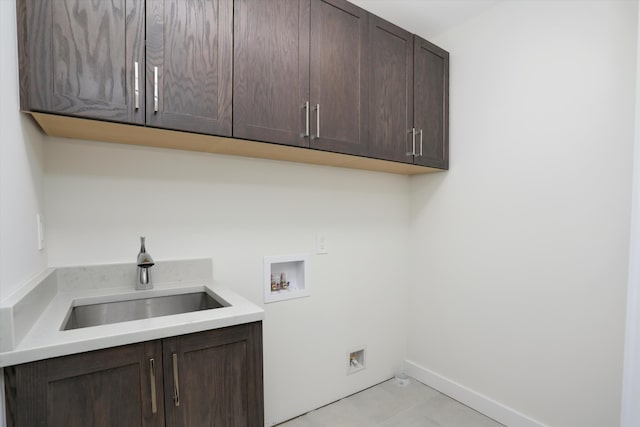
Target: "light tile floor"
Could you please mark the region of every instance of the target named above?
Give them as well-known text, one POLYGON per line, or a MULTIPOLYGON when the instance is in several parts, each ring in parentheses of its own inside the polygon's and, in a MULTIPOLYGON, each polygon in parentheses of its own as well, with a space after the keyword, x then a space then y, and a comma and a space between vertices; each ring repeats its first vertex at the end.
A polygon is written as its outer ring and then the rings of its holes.
POLYGON ((501 424, 425 385, 412 378, 411 383, 405 387, 398 386, 392 379, 358 393, 279 425, 279 427, 499 427, 501 424))

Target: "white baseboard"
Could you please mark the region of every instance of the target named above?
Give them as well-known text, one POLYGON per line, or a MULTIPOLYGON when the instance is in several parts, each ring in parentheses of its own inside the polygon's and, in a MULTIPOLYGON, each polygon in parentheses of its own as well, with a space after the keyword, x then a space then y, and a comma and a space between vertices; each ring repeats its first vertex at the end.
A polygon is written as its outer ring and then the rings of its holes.
POLYGON ((411 361, 406 360, 406 373, 417 380, 462 403, 479 412, 509 427, 546 427, 544 424, 537 421, 479 393, 453 381, 425 368, 411 361))

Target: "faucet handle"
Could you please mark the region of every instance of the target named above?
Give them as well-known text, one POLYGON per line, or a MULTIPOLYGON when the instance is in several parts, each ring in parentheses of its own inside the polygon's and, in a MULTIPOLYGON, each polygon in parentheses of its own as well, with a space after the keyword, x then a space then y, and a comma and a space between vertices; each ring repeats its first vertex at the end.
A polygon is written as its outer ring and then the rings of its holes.
POLYGON ((146 252, 145 243, 145 237, 140 237, 140 251, 137 257, 137 262, 138 272, 136 286, 135 285, 136 290, 143 290, 152 289, 153 285, 152 285, 150 272, 149 268, 155 265, 154 261, 150 255, 146 252))

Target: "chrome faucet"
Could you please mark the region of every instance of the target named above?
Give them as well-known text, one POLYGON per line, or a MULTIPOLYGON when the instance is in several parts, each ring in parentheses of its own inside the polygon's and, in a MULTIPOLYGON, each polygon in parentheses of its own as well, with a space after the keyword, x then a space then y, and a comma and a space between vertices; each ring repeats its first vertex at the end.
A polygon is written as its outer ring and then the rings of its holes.
POLYGON ((145 237, 141 237, 141 244, 140 251, 137 257, 137 263, 138 271, 136 285, 135 290, 147 290, 153 288, 149 269, 155 264, 151 256, 146 252, 145 243, 145 237))

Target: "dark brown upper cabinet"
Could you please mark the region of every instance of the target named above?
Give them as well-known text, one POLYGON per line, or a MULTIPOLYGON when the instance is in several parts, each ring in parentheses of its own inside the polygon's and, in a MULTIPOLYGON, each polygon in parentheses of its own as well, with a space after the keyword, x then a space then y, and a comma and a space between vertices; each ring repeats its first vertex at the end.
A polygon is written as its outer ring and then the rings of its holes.
POLYGON ((234 0, 234 83, 233 87, 234 109, 234 137, 297 146, 309 147, 307 113, 309 95, 309 0, 234 0))
POLYGON ((440 48, 372 14, 370 28, 371 75, 370 88, 370 130, 369 153, 370 157, 444 169, 448 169, 448 84, 449 54, 440 48))
POLYGON ((414 163, 419 165, 445 169, 449 168, 449 53, 418 36, 414 36, 414 126, 416 130, 416 148, 414 152, 414 163))
POLYGON ((48 112, 133 123, 144 123, 144 88, 135 85, 135 73, 144 73, 145 7, 143 0, 82 1, 70 0, 19 0, 17 4, 18 12, 21 108, 25 110, 48 112))
POLYGON ((367 155, 368 111, 368 83, 369 75, 368 52, 368 12, 344 0, 311 0, 310 62, 311 66, 310 107, 311 125, 310 147, 323 150, 358 155, 367 155))
POLYGON ((368 69, 367 12, 343 0, 235 0, 234 32, 234 137, 244 138, 350 154, 366 154, 368 69))
POLYGON ((163 128, 226 136, 231 136, 232 132, 233 0, 147 0, 147 13, 146 26, 147 38, 146 77, 147 125, 163 128))
POLYGON ((414 94, 413 83, 413 34, 371 14, 369 36, 371 61, 369 86, 370 110, 369 156, 376 158, 408 163, 413 163, 412 147, 414 94))
POLYGON ((55 0, 17 0, 21 109, 30 112, 47 135, 192 150, 406 174, 426 173, 448 168, 448 52, 344 0, 117 0, 101 1, 55 0))
POLYGON ((232 0, 122 0, 100 1, 52 0, 18 0, 22 109, 138 124, 216 135, 231 136, 232 102, 232 0))

